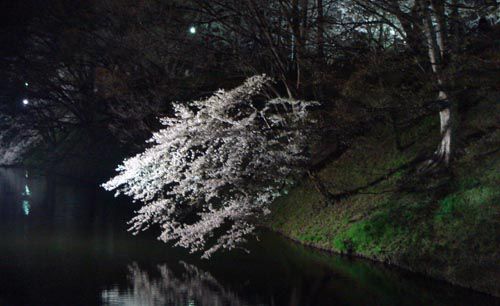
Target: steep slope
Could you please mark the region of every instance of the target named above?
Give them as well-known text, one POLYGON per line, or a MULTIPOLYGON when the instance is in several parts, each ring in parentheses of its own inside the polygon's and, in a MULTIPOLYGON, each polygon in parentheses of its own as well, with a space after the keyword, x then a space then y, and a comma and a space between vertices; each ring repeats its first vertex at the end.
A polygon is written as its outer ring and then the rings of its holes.
POLYGON ((328 250, 365 257, 397 265, 460 285, 500 296, 500 125, 500 105, 497 97, 491 97, 467 110, 462 116, 459 154, 450 174, 416 175, 412 163, 424 152, 432 152, 438 142, 438 119, 432 116, 424 118, 419 124, 401 134, 402 144, 407 147, 401 152, 397 148, 394 135, 390 127, 380 124, 365 135, 357 138, 352 146, 338 158, 321 169, 319 176, 331 193, 345 195, 331 205, 327 205, 310 180, 305 180, 275 204, 267 225, 274 230, 302 243, 328 250))

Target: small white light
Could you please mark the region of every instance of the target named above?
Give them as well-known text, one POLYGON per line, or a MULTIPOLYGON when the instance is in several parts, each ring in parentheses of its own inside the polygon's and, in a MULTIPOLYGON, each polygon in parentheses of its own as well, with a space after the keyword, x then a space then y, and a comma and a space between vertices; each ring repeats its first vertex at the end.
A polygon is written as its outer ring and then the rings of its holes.
POLYGON ((26 82, 24 83, 25 87, 28 87, 30 85, 28 84, 30 83, 26 82))
POLYGON ((28 105, 29 103, 28 99, 23 99, 22 103, 24 104, 22 105, 28 105))
POLYGON ((189 30, 190 33, 192 34, 196 34, 196 27, 192 26, 191 26, 189 30))

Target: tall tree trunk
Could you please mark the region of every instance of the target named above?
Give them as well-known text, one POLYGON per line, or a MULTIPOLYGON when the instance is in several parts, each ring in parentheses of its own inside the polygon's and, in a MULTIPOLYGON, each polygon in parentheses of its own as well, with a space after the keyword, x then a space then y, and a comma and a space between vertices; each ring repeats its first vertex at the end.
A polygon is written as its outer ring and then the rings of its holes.
MULTIPOLYGON (((436 152, 436 157, 437 161, 442 162, 447 166, 451 163, 450 162, 452 151, 453 129, 454 113, 450 104, 440 111, 440 123, 441 141, 436 152)), ((447 98, 445 97, 441 100, 446 100, 447 98)), ((439 92, 441 97, 441 93, 446 94, 443 92, 439 92)))
POLYGON ((452 0, 451 5, 451 10, 449 26, 449 31, 451 36, 450 43, 450 48, 454 53, 458 52, 459 46, 461 41, 460 36, 462 32, 462 28, 460 22, 459 7, 458 0, 452 0))
POLYGON ((423 9, 424 11, 424 30, 427 41, 427 45, 429 57, 433 73, 435 77, 439 91, 437 101, 439 108, 441 141, 435 153, 434 163, 444 163, 447 167, 450 163, 453 151, 454 131, 453 122, 455 118, 454 110, 448 94, 446 91, 446 86, 443 75, 444 64, 446 66, 445 23, 444 21, 445 17, 444 8, 439 5, 437 8, 434 4, 439 1, 424 1, 423 9))
POLYGON ((405 36, 405 40, 409 48, 416 56, 420 56, 426 48, 423 48, 422 41, 422 25, 421 21, 422 17, 422 3, 416 0, 408 13, 407 13, 402 10, 397 0, 392 0, 391 4, 394 8, 394 13, 401 25, 405 36))
POLYGON ((317 0, 317 47, 318 57, 321 62, 325 61, 324 60, 324 19, 323 4, 323 0, 317 0))
POLYGON ((304 2, 307 6, 307 0, 300 0, 292 0, 292 27, 293 35, 295 39, 296 46, 295 51, 295 58, 294 66, 296 75, 295 82, 295 89, 300 95, 301 79, 301 64, 304 51, 304 2))

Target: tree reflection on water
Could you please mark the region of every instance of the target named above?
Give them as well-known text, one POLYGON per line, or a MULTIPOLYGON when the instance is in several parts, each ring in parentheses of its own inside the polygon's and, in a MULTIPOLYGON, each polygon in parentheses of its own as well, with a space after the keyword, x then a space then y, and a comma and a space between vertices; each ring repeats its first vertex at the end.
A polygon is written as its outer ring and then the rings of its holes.
POLYGON ((189 306, 202 305, 220 306, 227 305, 237 306, 250 305, 243 301, 232 291, 223 286, 209 273, 199 269, 195 266, 180 261, 181 273, 175 273, 165 264, 156 265, 156 271, 150 273, 146 270, 141 268, 136 262, 128 266, 128 274, 129 288, 121 291, 118 286, 102 291, 102 300, 105 305, 142 305, 146 306, 167 305, 189 306))

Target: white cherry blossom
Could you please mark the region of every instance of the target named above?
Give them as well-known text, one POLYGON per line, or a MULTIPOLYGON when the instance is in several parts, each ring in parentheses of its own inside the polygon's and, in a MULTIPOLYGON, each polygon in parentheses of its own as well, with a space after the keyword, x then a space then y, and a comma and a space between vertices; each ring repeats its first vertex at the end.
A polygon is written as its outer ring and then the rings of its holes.
POLYGON ((220 90, 208 99, 193 102, 189 105, 175 104, 175 116, 160 119, 166 127, 155 133, 149 141, 153 144, 142 153, 126 160, 117 169, 118 174, 102 186, 107 190, 116 190, 116 195, 123 194, 143 204, 131 222, 131 231, 136 233, 158 224, 162 232, 158 238, 165 242, 173 241, 177 245, 188 249, 192 252, 202 251, 205 259, 221 248, 233 249, 245 241, 245 237, 254 231, 256 220, 269 212, 269 205, 293 183, 296 178, 302 174, 308 162, 307 153, 307 129, 310 125, 307 108, 318 103, 283 99, 266 99, 263 94, 271 80, 264 74, 247 79, 241 86, 229 91, 220 90))

